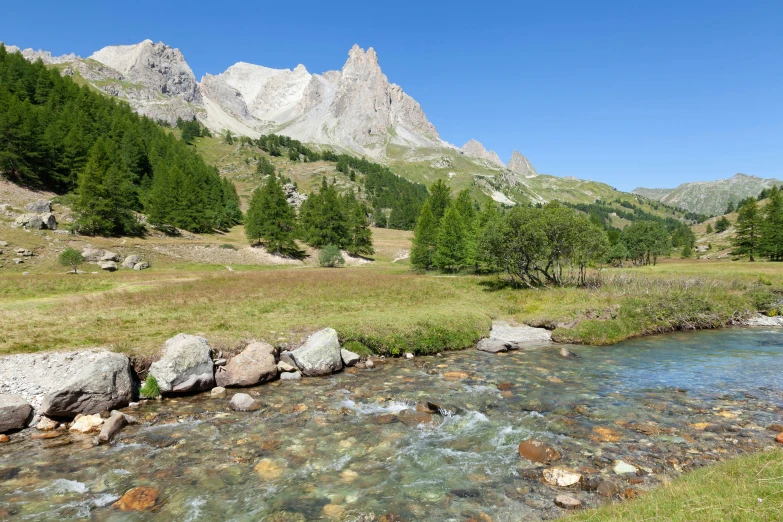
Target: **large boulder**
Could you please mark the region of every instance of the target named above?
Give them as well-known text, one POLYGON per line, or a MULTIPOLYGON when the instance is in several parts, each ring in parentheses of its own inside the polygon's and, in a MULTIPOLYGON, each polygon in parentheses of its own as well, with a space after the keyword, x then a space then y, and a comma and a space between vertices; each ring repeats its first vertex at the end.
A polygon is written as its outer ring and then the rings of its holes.
POLYGON ((108 251, 104 251, 102 256, 101 256, 99 260, 108 262, 109 261, 115 262, 119 262, 120 258, 119 255, 113 252, 106 250, 108 251))
POLYGON ((118 268, 117 263, 113 261, 103 261, 99 263, 99 266, 102 270, 112 272, 117 270, 118 268))
POLYGON ((305 376, 315 376, 331 374, 342 369, 343 365, 340 343, 335 330, 331 328, 326 328, 315 333, 308 338, 304 345, 290 354, 305 376))
POLYGON ((492 353, 496 353, 505 352, 518 349, 518 345, 508 342, 489 338, 485 338, 480 340, 477 346, 477 350, 492 353))
POLYGON ((33 410, 31 405, 21 395, 4 394, 0 394, 0 433, 4 433, 25 428, 33 410))
POLYGON ((215 386, 214 369, 211 347, 205 338, 186 334, 179 334, 165 342, 162 359, 152 363, 148 373, 155 378, 162 394, 197 392, 211 389, 215 386))
POLYGON ((51 212, 52 208, 52 202, 49 200, 37 200, 39 201, 32 202, 25 205, 24 208, 27 212, 37 214, 47 213, 51 212))
POLYGON ((345 366, 350 367, 355 366, 362 359, 359 355, 355 353, 345 349, 341 349, 341 357, 343 362, 345 366))
POLYGON ((551 332, 543 328, 537 328, 526 325, 512 325, 505 322, 497 321, 493 323, 489 339, 496 343, 503 343, 514 348, 540 346, 552 343, 551 332))
POLYGON ((218 368, 215 377, 217 386, 226 387, 235 387, 250 386, 276 379, 278 372, 275 356, 275 348, 267 343, 255 341, 251 343, 238 355, 230 359, 226 365, 218 368))
POLYGON ((86 262, 96 262, 100 261, 104 254, 104 250, 87 247, 82 250, 82 254, 83 258, 86 262))
POLYGON ((130 362, 126 355, 108 352, 102 352, 92 361, 83 367, 60 387, 44 396, 41 406, 41 413, 49 417, 73 417, 78 414, 92 414, 126 406, 133 400, 133 381, 130 362))
POLYGON ((28 229, 35 230, 39 230, 43 228, 44 222, 38 214, 32 214, 26 213, 18 216, 15 220, 15 225, 19 227, 24 227, 28 229))
POLYGON ((138 255, 128 255, 122 263, 122 267, 129 269, 133 269, 136 264, 142 262, 142 257, 138 255))
POLYGON ((142 262, 137 263, 132 267, 134 271, 139 271, 147 269, 150 265, 146 262, 142 261, 142 262))

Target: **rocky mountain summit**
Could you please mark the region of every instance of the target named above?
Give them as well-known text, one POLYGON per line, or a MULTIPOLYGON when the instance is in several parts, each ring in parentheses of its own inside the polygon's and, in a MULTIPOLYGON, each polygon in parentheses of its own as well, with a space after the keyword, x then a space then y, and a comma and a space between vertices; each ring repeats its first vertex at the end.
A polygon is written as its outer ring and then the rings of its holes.
POLYGON ((503 168, 506 166, 495 151, 488 151, 481 143, 474 139, 470 139, 461 149, 461 153, 483 161, 485 163, 497 167, 503 168))
POLYGON ((757 197, 763 189, 770 188, 774 185, 783 186, 783 181, 776 179, 767 179, 739 173, 730 178, 707 182, 698 182, 684 183, 673 189, 648 189, 640 187, 633 190, 632 193, 656 200, 694 212, 709 215, 722 215, 730 202, 735 204, 748 197, 757 197))
POLYGON ((507 166, 509 170, 518 174, 526 178, 530 178, 538 176, 538 173, 529 160, 523 155, 519 151, 515 150, 512 155, 507 166))

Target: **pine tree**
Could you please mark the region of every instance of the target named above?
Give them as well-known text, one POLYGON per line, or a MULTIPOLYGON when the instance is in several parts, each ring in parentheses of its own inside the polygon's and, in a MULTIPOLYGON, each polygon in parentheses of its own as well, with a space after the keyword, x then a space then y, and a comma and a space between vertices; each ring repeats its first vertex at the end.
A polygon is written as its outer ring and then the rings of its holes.
POLYGON ((712 225, 713 224, 708 224, 706 228, 706 234, 712 234, 714 231, 712 225))
POLYGON ((732 253, 736 255, 748 255, 750 263, 754 261, 754 255, 758 253, 761 233, 762 218, 757 203, 755 199, 751 199, 742 206, 738 211, 738 216, 735 228, 735 236, 732 240, 732 243, 735 248, 732 253))
POLYGON ((372 233, 369 227, 368 218, 368 209, 362 202, 356 199, 352 189, 344 198, 344 212, 347 216, 348 228, 348 240, 345 250, 351 255, 369 256, 375 253, 372 240, 372 233))
POLYGON ((431 210, 431 200, 428 199, 423 206, 414 231, 411 253, 411 263, 415 268, 422 269, 430 269, 433 265, 433 257, 437 243, 438 233, 438 224, 431 210))
POLYGON ((465 247, 464 260, 466 265, 477 267, 478 263, 478 226, 477 211, 469 189, 464 189, 458 195, 454 203, 463 221, 463 228, 465 232, 465 247))
POLYGON ((715 231, 717 233, 721 233, 727 230, 731 226, 731 222, 727 219, 725 215, 719 218, 716 222, 715 231))
POLYGON ((78 215, 75 225, 77 229, 84 234, 113 236, 139 234, 140 227, 131 211, 135 204, 135 190, 130 180, 131 176, 120 157, 117 147, 107 138, 100 138, 90 150, 88 161, 80 176, 74 208, 78 215))
POLYGON ((463 220, 455 204, 451 204, 447 209, 441 221, 438 232, 435 252, 433 258, 434 265, 440 269, 456 271, 459 267, 464 265, 466 249, 465 244, 466 235, 463 220))
POLYGON ((776 185, 769 190, 767 197, 770 199, 764 209, 764 220, 761 229, 760 251, 772 261, 783 261, 783 193, 776 185))
POLYGON ((276 176, 270 175, 264 185, 254 190, 249 205, 245 222, 245 233, 251 244, 262 242, 269 253, 288 255, 296 255, 301 254, 293 239, 295 227, 295 213, 292 207, 286 201, 285 194, 279 181, 276 176))
POLYGON ((311 246, 318 248, 331 244, 343 249, 347 246, 349 239, 347 219, 341 207, 341 199, 338 195, 335 188, 323 178, 321 188, 317 194, 313 194, 303 203, 300 213, 300 227, 302 239, 311 246))
POLYGON ((436 221, 439 223, 451 202, 451 190, 448 184, 441 179, 438 179, 430 188, 431 211, 436 221))

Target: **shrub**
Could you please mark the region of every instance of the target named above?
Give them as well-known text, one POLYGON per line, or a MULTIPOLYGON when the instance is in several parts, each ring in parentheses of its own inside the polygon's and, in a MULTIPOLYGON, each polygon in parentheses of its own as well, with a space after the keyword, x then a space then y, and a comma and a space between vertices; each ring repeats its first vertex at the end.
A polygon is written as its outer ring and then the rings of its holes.
POLYGON ((159 386, 156 379, 152 375, 148 375, 139 391, 141 397, 149 399, 153 399, 160 396, 160 391, 159 386))
POLYGON ((221 244, 220 247, 222 249, 234 250, 238 250, 238 249, 235 245, 231 244, 221 244))
POLYGON ((335 267, 344 265, 345 261, 339 248, 334 245, 327 245, 319 252, 319 265, 322 267, 335 267))
POLYGON ((77 250, 73 248, 69 247, 64 250, 59 256, 58 261, 61 265, 72 268, 73 273, 77 273, 77 267, 84 262, 82 254, 77 250))

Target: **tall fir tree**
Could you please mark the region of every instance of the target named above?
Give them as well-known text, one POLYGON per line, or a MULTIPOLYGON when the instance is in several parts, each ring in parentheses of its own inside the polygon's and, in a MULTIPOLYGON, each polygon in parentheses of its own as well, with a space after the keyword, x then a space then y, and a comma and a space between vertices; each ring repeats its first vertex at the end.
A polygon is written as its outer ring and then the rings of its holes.
POLYGON ((424 203, 415 228, 412 244, 411 255, 411 263, 413 267, 426 270, 433 267, 433 257, 437 243, 438 233, 438 222, 436 221, 431 209, 431 200, 429 199, 424 203))
POLYGON ((436 248, 433 257, 433 262, 436 267, 443 270, 455 271, 465 264, 466 244, 466 234, 463 219, 459 212, 456 205, 452 204, 446 210, 441 221, 437 237, 436 248))
POLYGON ((350 255, 357 256, 368 256, 375 253, 372 240, 372 233, 369 227, 368 215, 369 213, 367 208, 363 202, 357 200, 351 189, 344 197, 344 212, 346 215, 348 238, 345 249, 350 255))
POLYGON ((451 190, 448 184, 441 179, 440 179, 430 186, 429 195, 431 211, 437 222, 441 220, 451 202, 451 190))
POLYGON ((763 210, 764 220, 761 229, 760 252, 773 261, 783 261, 783 194, 777 186, 773 186, 769 191, 767 196, 769 200, 763 210))
POLYGON ((731 240, 734 247, 733 254, 738 255, 745 255, 749 256, 749 261, 755 261, 755 256, 758 252, 761 235, 762 217, 757 203, 755 199, 751 199, 744 204, 738 211, 738 216, 735 228, 735 237, 731 240))
POLYGON ((465 189, 460 191, 454 201, 454 203, 463 221, 463 227, 465 234, 465 246, 464 261, 466 266, 478 267, 478 227, 477 210, 469 189, 465 189))
POLYGON ((290 255, 298 255, 300 252, 294 241, 295 221, 296 217, 294 210, 286 201, 285 194, 279 181, 276 176, 270 174, 262 186, 255 189, 250 201, 245 222, 245 233, 252 245, 262 241, 268 252, 275 254, 290 255))
POLYGON ((100 138, 90 151, 88 160, 80 176, 74 208, 78 216, 74 226, 79 232, 90 235, 104 235, 108 236, 133 235, 140 233, 140 226, 131 211, 136 204, 136 196, 130 173, 121 159, 118 148, 107 138, 100 138))

